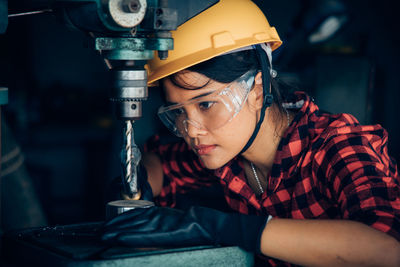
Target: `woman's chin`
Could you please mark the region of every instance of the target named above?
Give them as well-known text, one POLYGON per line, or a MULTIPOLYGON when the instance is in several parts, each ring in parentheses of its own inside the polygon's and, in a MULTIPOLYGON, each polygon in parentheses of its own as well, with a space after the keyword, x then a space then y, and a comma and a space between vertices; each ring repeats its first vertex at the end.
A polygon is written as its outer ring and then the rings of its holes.
POLYGON ((220 168, 226 164, 228 162, 223 162, 222 160, 218 160, 212 157, 208 157, 200 156, 199 157, 203 164, 207 169, 214 170, 220 168))

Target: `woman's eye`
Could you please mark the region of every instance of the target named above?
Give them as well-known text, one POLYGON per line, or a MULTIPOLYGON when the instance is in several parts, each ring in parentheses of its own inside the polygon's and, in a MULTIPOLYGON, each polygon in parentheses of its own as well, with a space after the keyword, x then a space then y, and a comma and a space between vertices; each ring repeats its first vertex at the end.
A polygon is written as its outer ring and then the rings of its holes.
POLYGON ((211 108, 215 103, 215 102, 208 101, 206 102, 200 102, 199 105, 200 109, 203 110, 207 110, 211 108))
POLYGON ((174 112, 176 116, 182 115, 184 112, 185 111, 181 108, 176 108, 178 109, 174 109, 173 112, 174 112))

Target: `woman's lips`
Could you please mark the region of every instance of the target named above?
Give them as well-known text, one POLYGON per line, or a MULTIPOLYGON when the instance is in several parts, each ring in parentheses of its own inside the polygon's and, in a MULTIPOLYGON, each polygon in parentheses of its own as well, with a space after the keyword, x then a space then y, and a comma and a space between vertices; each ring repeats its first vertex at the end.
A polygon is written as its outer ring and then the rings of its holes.
POLYGON ((209 154, 214 148, 215 150, 216 145, 199 145, 194 147, 198 155, 202 155, 209 154))

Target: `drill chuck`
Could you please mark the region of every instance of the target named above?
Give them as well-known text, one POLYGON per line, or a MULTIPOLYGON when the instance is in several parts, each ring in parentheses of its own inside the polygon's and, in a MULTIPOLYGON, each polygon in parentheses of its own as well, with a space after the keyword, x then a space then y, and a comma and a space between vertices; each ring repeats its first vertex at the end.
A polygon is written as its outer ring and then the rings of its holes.
POLYGON ((142 101, 146 100, 148 96, 147 79, 147 71, 144 69, 135 70, 125 69, 123 70, 112 70, 114 75, 114 89, 115 89, 113 98, 111 100, 116 103, 116 113, 119 118, 125 120, 135 120, 139 119, 142 115, 142 101))

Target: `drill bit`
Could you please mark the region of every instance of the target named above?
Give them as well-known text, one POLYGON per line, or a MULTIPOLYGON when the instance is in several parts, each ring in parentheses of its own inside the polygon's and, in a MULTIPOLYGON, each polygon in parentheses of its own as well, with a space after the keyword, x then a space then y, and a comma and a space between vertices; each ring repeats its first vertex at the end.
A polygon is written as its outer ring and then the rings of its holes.
POLYGON ((137 182, 137 167, 140 161, 141 157, 141 153, 138 147, 135 143, 134 138, 134 134, 132 125, 134 121, 132 120, 126 120, 125 133, 124 137, 125 141, 124 147, 122 153, 122 161, 124 168, 123 174, 124 172, 123 182, 125 190, 126 195, 130 198, 135 198, 139 194, 137 182))

